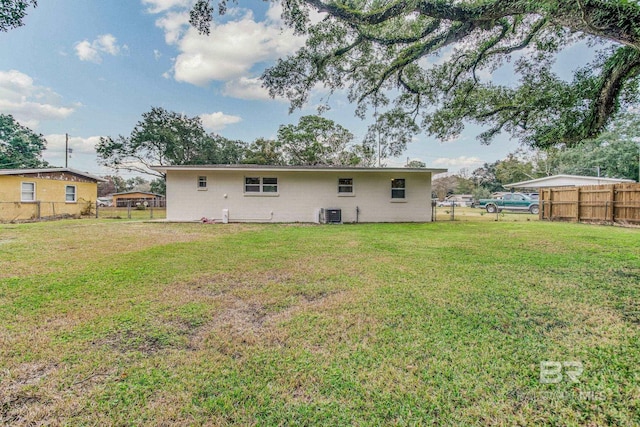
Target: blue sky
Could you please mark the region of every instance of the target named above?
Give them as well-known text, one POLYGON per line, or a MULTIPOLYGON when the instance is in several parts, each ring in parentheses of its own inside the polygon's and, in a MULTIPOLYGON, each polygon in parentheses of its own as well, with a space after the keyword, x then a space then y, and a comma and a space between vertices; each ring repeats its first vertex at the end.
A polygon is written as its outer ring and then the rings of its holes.
MULTIPOLYGON (((229 138, 250 142, 259 137, 274 137, 280 124, 296 123, 301 115, 315 114, 314 100, 303 110, 289 115, 287 100, 274 100, 269 98, 257 79, 263 70, 278 58, 294 52, 304 42, 282 26, 278 4, 259 1, 242 1, 222 19, 218 17, 210 37, 201 36, 188 25, 188 9, 193 0, 131 0, 127 1, 57 0, 39 2, 37 9, 30 9, 23 27, 0 34, 0 113, 11 114, 23 124, 44 135, 49 143, 44 158, 56 166, 64 166, 64 134, 68 132, 73 153, 69 161, 69 167, 101 175, 113 172, 97 164, 94 147, 101 136, 128 135, 144 113, 156 106, 193 116, 201 116, 207 129, 229 138)), ((401 158, 387 160, 387 166, 401 166, 408 158, 422 160, 430 167, 449 168, 453 173, 464 167, 471 170, 487 162, 499 160, 518 147, 517 142, 504 135, 488 146, 481 145, 475 138, 479 128, 469 127, 456 141, 442 142, 422 134, 401 158)), ((370 123, 354 118, 354 106, 334 95, 331 111, 325 116, 348 128, 360 141, 370 123)))

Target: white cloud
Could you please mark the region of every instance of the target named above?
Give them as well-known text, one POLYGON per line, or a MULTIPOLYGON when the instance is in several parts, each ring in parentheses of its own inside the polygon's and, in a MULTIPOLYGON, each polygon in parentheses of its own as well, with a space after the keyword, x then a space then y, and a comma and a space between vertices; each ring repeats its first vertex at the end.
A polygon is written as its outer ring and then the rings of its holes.
POLYGON ((170 9, 178 7, 185 8, 191 5, 192 1, 190 0, 142 0, 142 3, 148 7, 147 12, 154 14, 161 13, 170 9))
POLYGON ((87 39, 76 43, 74 47, 76 52, 76 56, 82 61, 87 61, 97 63, 101 63, 103 54, 115 56, 119 54, 121 50, 126 50, 129 48, 125 45, 121 46, 117 46, 117 40, 112 34, 105 34, 97 37, 94 41, 90 42, 87 39))
POLYGON ((218 131, 224 129, 227 125, 240 122, 242 118, 238 116, 228 115, 221 112, 214 112, 216 113, 204 114, 200 115, 203 125, 207 130, 214 131, 218 131))
POLYGON ((61 106, 61 97, 51 89, 35 85, 33 79, 29 76, 16 70, 0 71, 0 113, 12 115, 20 123, 31 128, 36 128, 41 120, 61 119, 65 118, 75 111, 78 106, 61 106))
MULTIPOLYGON (((69 148, 73 150, 72 155, 87 154, 96 155, 95 145, 100 141, 100 136, 94 136, 85 138, 69 135, 69 148)), ((64 158, 65 142, 66 137, 65 134, 49 134, 44 136, 47 141, 47 149, 50 158, 64 158)))
POLYGON ((165 33, 165 42, 170 45, 178 43, 183 34, 189 27, 189 15, 187 11, 181 12, 169 12, 164 16, 156 21, 156 26, 162 29, 165 33))
POLYGON ((75 48, 76 54, 80 60, 85 61, 100 63, 102 59, 98 51, 92 45, 89 41, 85 40, 84 41, 76 43, 75 48))
MULTIPOLYGON (((85 138, 72 135, 69 136, 69 147, 72 151, 69 156, 68 161, 68 167, 94 174, 99 176, 114 173, 114 169, 98 165, 95 147, 100 140, 100 136, 93 136, 85 138)), ((65 165, 65 134, 48 134, 44 136, 47 141, 47 148, 43 153, 43 158, 54 166, 61 167, 65 165)))
POLYGON ((114 56, 118 54, 120 49, 116 44, 117 40, 113 35, 109 34, 105 34, 98 37, 95 42, 100 49, 105 52, 109 54, 114 56))
POLYGON ((266 100, 271 99, 267 89, 262 86, 262 82, 257 78, 240 77, 240 78, 226 82, 223 91, 224 95, 236 98, 254 100, 266 100))
POLYGON ((154 48, 153 54, 156 61, 160 59, 162 57, 162 53, 159 50, 155 49, 154 48))
POLYGON ((302 39, 293 35, 292 31, 281 31, 279 26, 273 25, 270 21, 256 22, 252 12, 248 11, 238 20, 219 25, 212 25, 211 36, 200 35, 195 28, 189 28, 182 39, 178 43, 178 47, 181 52, 176 59, 174 70, 174 76, 177 81, 182 81, 198 85, 204 85, 214 80, 220 80, 224 81, 242 76, 248 76, 255 64, 272 60, 292 52, 302 46, 302 39))
POLYGON ((478 165, 482 165, 483 161, 479 158, 475 157, 460 156, 455 158, 439 158, 433 161, 434 166, 457 167, 469 167, 478 165))
POLYGON ((201 86, 205 86, 213 81, 229 82, 224 89, 225 95, 251 99, 265 99, 269 96, 253 82, 262 64, 293 53, 304 44, 304 38, 294 35, 292 30, 285 28, 280 17, 283 7, 278 3, 271 3, 263 21, 257 21, 252 11, 240 9, 230 9, 226 15, 230 19, 224 23, 212 23, 210 36, 200 35, 197 30, 189 25, 188 9, 176 10, 176 7, 184 6, 185 2, 166 0, 142 0, 153 7, 148 10, 165 12, 156 22, 156 26, 164 30, 166 43, 177 46, 179 53, 175 60, 172 75, 175 80, 201 86))

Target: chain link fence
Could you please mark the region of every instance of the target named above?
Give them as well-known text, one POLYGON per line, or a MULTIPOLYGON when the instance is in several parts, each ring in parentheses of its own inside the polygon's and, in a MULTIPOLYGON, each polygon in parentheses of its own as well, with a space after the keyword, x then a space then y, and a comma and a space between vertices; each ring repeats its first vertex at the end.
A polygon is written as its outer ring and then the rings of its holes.
POLYGON ((81 218, 122 219, 141 220, 166 219, 166 206, 158 207, 151 205, 129 203, 124 206, 103 206, 98 202, 81 200, 77 202, 46 202, 42 201, 24 202, 14 202, 0 201, 0 223, 6 223, 40 221, 63 219, 81 218))
POLYGON ((152 204, 146 205, 142 203, 136 204, 128 203, 124 206, 100 206, 100 203, 95 203, 95 218, 114 219, 146 219, 150 220, 155 219, 166 219, 166 207, 157 207, 152 204))
POLYGON ((540 216, 527 212, 517 212, 503 210, 492 213, 487 212, 485 208, 467 206, 451 205, 439 206, 438 202, 432 203, 432 218, 436 221, 474 221, 478 222, 485 221, 505 221, 509 222, 526 221, 531 221, 538 220, 540 216))

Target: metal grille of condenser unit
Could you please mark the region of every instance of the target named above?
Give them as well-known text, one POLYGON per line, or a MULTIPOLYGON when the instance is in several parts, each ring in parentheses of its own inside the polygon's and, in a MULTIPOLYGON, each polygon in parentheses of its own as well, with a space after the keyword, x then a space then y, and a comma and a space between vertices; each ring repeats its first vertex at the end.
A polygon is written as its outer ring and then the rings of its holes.
POLYGON ((341 217, 341 209, 325 209, 325 214, 326 222, 329 223, 340 223, 342 222, 341 217))

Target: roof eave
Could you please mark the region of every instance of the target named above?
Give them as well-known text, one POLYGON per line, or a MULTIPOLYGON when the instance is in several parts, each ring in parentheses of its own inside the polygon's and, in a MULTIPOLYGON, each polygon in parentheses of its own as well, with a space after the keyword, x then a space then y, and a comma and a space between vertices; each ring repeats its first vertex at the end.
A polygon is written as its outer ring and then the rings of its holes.
MULTIPOLYGON (((565 178, 586 179, 596 181, 601 181, 604 183, 633 183, 634 181, 629 179, 601 177, 582 176, 574 175, 560 174, 531 180, 507 184, 504 184, 503 187, 508 189, 515 188, 539 188, 546 187, 543 185, 536 185, 557 178, 565 178)), ((579 184, 583 186, 588 184, 579 184)), ((548 187, 553 187, 553 184, 548 187)), ((595 183, 592 185, 599 185, 595 183)), ((555 185, 556 186, 562 186, 560 185, 555 185)))
POLYGON ((36 173, 43 173, 66 172, 71 173, 95 180, 98 182, 106 182, 107 180, 93 175, 70 168, 35 168, 33 169, 8 169, 0 170, 0 175, 14 175, 36 173))
POLYGON ((259 170, 273 172, 369 172, 373 173, 378 172, 393 172, 430 173, 435 174, 442 173, 446 173, 448 169, 430 168, 405 168, 401 167, 395 168, 352 167, 344 166, 283 166, 261 165, 185 165, 163 166, 157 165, 150 168, 162 173, 173 170, 176 171, 253 171, 259 170))

